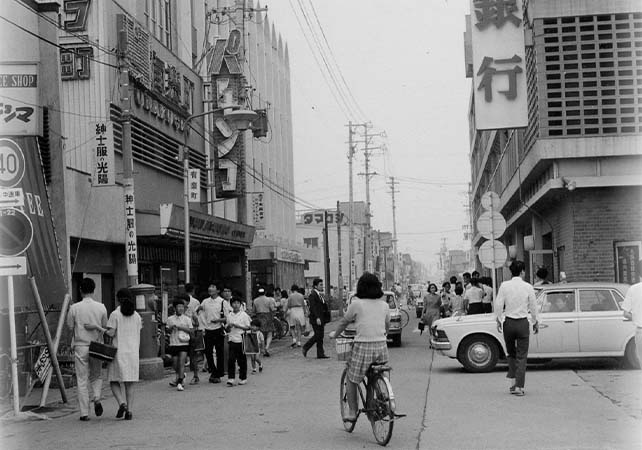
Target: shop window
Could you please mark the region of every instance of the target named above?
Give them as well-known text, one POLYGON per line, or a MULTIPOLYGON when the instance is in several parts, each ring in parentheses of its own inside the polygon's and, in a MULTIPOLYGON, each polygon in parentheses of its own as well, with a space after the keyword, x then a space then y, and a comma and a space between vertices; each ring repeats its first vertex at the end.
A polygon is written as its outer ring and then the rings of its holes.
POLYGON ((303 241, 304 241, 304 245, 309 246, 307 247, 318 248, 319 246, 319 238, 304 238, 303 241))
POLYGON ((640 279, 637 269, 637 264, 640 258, 642 247, 642 241, 629 241, 627 242, 617 242, 614 244, 615 248, 615 281, 621 283, 634 284, 640 281, 640 279))

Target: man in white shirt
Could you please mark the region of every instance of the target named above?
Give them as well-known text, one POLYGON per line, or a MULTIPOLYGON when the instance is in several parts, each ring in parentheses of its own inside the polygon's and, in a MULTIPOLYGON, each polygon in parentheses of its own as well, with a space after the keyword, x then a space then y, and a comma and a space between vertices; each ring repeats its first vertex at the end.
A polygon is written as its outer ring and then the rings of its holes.
MULTIPOLYGON (((642 365, 642 281, 640 281, 629 288, 624 301, 622 305, 624 317, 632 321, 636 326, 635 342, 638 359, 638 366, 642 365)), ((638 274, 640 275, 640 279, 642 280, 642 259, 638 263, 638 274)))
POLYGON ((220 383, 224 372, 225 357, 224 356, 224 342, 225 334, 224 325, 226 321, 226 317, 230 310, 229 304, 219 295, 219 291, 216 284, 211 284, 208 289, 209 297, 203 300, 198 310, 202 317, 204 333, 205 354, 210 374, 209 382, 214 383, 220 383), (216 349, 216 364, 214 364, 213 349, 216 349))
POLYGON ((526 365, 529 345, 530 333, 528 318, 529 310, 533 320, 533 333, 538 334, 538 315, 534 288, 523 280, 525 273, 525 267, 522 261, 514 260, 509 267, 513 278, 501 284, 494 305, 498 330, 503 333, 506 346, 509 369, 507 376, 511 385, 510 393, 519 396, 523 396, 524 392, 526 365))
POLYGON ((194 335, 190 338, 189 351, 190 367, 193 372, 193 377, 189 384, 193 385, 199 383, 198 370, 199 366, 198 361, 199 351, 194 350, 203 344, 198 342, 202 339, 202 329, 200 325, 199 315, 198 311, 201 303, 194 297, 194 287, 192 283, 185 284, 186 304, 185 316, 192 320, 192 325, 195 331, 194 335))
POLYGON ((102 361, 89 357, 89 346, 92 341, 102 342, 103 338, 102 334, 107 325, 107 312, 105 306, 92 298, 95 288, 95 282, 90 278, 84 278, 80 284, 81 301, 71 305, 67 319, 67 325, 73 331, 72 345, 74 349, 75 368, 77 384, 78 399, 81 417, 80 421, 88 421, 90 397, 88 388, 90 384, 95 415, 100 417, 104 411, 101 404, 102 380, 102 361))

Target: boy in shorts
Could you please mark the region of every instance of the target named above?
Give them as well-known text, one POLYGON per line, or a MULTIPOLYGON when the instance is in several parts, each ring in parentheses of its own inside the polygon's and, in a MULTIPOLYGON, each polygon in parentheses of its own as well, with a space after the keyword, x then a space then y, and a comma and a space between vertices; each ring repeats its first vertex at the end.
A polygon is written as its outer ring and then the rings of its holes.
POLYGON ((258 319, 253 319, 251 322, 251 333, 256 334, 257 338, 259 350, 258 354, 251 354, 251 359, 252 374, 257 372, 256 366, 258 362, 258 368, 259 372, 262 372, 263 368, 260 355, 264 350, 265 346, 265 342, 264 337, 260 330, 261 325, 261 321, 258 319))

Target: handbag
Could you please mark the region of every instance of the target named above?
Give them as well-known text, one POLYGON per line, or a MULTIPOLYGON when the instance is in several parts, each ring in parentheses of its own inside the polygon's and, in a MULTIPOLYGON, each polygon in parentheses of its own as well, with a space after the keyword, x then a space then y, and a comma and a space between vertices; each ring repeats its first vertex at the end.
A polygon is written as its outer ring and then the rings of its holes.
POLYGON ((190 334, 182 330, 178 330, 177 337, 178 341, 184 344, 188 344, 190 341, 190 334))
POLYGON ((193 351, 203 351, 205 348, 204 339, 204 335, 202 330, 196 330, 194 336, 191 340, 190 342, 192 346, 193 351))
POLYGON ((259 346, 257 334, 252 332, 243 333, 242 339, 242 343, 243 353, 251 355, 255 354, 259 354, 259 346))
POLYGON ((96 341, 91 341, 89 347, 89 356, 100 360, 110 362, 114 360, 116 354, 117 348, 111 345, 96 341))

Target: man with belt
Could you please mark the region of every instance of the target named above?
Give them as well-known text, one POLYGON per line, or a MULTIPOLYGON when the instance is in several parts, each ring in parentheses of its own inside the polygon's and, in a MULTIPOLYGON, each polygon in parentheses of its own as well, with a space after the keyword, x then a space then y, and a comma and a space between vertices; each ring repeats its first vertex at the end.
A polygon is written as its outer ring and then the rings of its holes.
POLYGON ((641 281, 631 286, 628 291, 622 306, 624 317, 632 321, 636 326, 635 342, 638 361, 638 365, 642 365, 642 259, 638 263, 638 272, 641 281))
POLYGON ((219 290, 216 284, 212 283, 208 289, 209 297, 203 300, 196 312, 201 312, 203 321, 205 354, 210 374, 209 383, 220 383, 224 373, 225 357, 224 359, 225 325, 227 316, 231 310, 230 306, 223 298, 219 296, 219 290), (212 352, 214 348, 216 351, 216 363, 215 365, 212 352))
POLYGON ((536 335, 539 329, 537 308, 534 287, 523 280, 525 273, 525 267, 522 261, 515 260, 511 263, 510 268, 512 279, 504 282, 500 286, 494 306, 498 331, 503 333, 506 346, 509 369, 507 375, 510 385, 510 393, 519 396, 523 396, 524 392, 526 365, 529 345, 530 333, 528 318, 529 310, 533 320, 533 331, 536 335))

